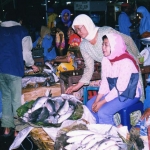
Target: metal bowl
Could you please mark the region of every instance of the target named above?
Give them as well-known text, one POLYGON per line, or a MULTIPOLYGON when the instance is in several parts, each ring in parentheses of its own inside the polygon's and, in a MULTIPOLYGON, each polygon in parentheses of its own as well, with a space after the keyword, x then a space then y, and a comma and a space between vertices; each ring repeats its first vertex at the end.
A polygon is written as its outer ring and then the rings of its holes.
POLYGON ((146 38, 144 38, 140 39, 142 43, 142 44, 146 45, 150 45, 150 37, 146 38))

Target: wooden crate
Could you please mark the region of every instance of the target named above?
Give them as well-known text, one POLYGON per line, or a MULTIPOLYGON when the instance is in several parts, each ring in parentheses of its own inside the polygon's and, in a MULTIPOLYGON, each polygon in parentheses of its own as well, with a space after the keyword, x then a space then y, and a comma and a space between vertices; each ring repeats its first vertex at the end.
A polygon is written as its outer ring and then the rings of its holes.
POLYGON ((60 84, 58 83, 54 85, 49 87, 44 87, 32 88, 28 88, 22 89, 22 93, 24 96, 24 101, 29 101, 37 99, 38 97, 45 96, 45 94, 47 90, 51 90, 52 96, 60 96, 61 94, 60 84))
POLYGON ((54 142, 45 131, 41 128, 36 128, 32 129, 31 133, 30 131, 31 138, 35 144, 39 149, 40 150, 54 150, 54 142))

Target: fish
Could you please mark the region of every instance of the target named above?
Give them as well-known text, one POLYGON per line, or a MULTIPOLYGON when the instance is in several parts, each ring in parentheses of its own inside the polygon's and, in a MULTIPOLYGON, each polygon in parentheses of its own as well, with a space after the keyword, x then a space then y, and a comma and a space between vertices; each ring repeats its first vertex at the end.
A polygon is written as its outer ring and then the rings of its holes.
POLYGON ((76 102, 83 103, 73 95, 63 94, 61 94, 61 97, 64 99, 76 102))
POLYGON ((95 144, 104 139, 103 137, 97 136, 98 137, 95 136, 90 142, 89 140, 89 144, 88 142, 85 148, 88 149, 92 148, 95 144))
POLYGON ((77 150, 80 146, 80 144, 70 144, 64 147, 66 148, 64 149, 69 150, 77 150))
POLYGON ((58 123, 61 123, 70 117, 74 111, 74 109, 70 108, 69 108, 66 114, 65 114, 59 117, 61 118, 58 119, 58 123))
POLYGON ((67 136, 76 136, 85 134, 86 135, 91 135, 92 134, 93 136, 94 132, 87 130, 73 130, 75 131, 71 131, 67 133, 67 136))
POLYGON ((37 122, 43 122, 47 117, 48 119, 49 113, 49 112, 47 108, 48 107, 43 107, 43 108, 36 121, 37 122))
POLYGON ((48 97, 44 96, 42 97, 38 97, 32 105, 31 112, 28 111, 28 113, 31 113, 43 106, 44 104, 48 99, 48 97))
POLYGON ((55 110, 55 106, 52 100, 50 99, 48 99, 44 106, 48 109, 49 113, 49 115, 54 115, 56 113, 55 110))
POLYGON ((73 143, 78 141, 82 141, 87 135, 77 135, 79 136, 74 136, 69 138, 67 141, 67 143, 73 143))
POLYGON ((52 74, 56 83, 57 82, 59 81, 59 77, 57 76, 56 75, 52 70, 48 69, 45 69, 44 67, 43 72, 44 72, 48 74, 48 75, 52 74))
POLYGON ((56 115, 54 118, 53 122, 51 123, 56 124, 58 123, 58 121, 59 115, 56 115))
MULTIPOLYGON (((111 146, 105 149, 106 150, 120 150, 120 148, 116 145, 111 145, 111 146)), ((123 150, 123 149, 122 148, 122 150, 123 150)))
POLYGON ((54 72, 54 69, 50 63, 46 62, 45 61, 45 65, 49 67, 50 70, 54 72))
POLYGON ((47 123, 53 123, 55 118, 53 117, 55 116, 50 116, 42 122, 47 123))
POLYGON ((99 145, 98 150, 104 150, 109 147, 117 144, 116 143, 114 140, 109 139, 105 139, 103 140, 99 143, 99 145))
POLYGON ((44 107, 41 107, 37 109, 30 114, 29 115, 28 121, 31 122, 36 122, 37 119, 43 108, 44 107))
POLYGON ((66 99, 64 103, 64 104, 58 111, 58 115, 60 116, 66 114, 69 108, 69 103, 66 99))

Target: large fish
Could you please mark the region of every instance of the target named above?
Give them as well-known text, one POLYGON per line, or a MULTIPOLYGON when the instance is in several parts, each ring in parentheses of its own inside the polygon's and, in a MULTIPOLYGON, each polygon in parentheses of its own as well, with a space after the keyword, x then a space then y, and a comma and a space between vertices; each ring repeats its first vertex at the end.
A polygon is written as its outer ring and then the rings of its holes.
POLYGON ((45 102, 45 107, 48 109, 49 113, 49 115, 54 115, 56 113, 55 110, 55 105, 51 99, 48 99, 46 103, 45 102))
POLYGON ((37 119, 43 108, 44 107, 41 107, 37 109, 30 114, 29 113, 29 117, 28 121, 31 122, 36 122, 37 119))
POLYGON ((58 118, 58 123, 61 123, 67 119, 73 114, 74 110, 75 109, 69 108, 66 114, 60 116, 59 120, 58 118))
POLYGON ((38 97, 32 105, 31 111, 30 109, 28 112, 28 113, 32 113, 33 112, 41 107, 43 107, 44 103, 48 100, 48 97, 44 96, 42 97, 38 97))
POLYGON ((64 104, 58 111, 58 115, 60 116, 66 114, 69 108, 69 103, 66 99, 64 103, 64 104))
POLYGON ((47 117, 48 119, 49 113, 49 112, 47 108, 45 107, 44 106, 36 121, 37 122, 43 122, 47 117))

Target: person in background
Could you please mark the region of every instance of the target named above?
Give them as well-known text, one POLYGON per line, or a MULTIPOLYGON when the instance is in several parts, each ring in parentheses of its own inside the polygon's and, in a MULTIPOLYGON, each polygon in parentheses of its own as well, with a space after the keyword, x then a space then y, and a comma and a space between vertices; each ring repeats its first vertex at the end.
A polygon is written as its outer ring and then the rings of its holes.
POLYGON ((33 44, 33 48, 38 47, 43 47, 44 49, 44 62, 52 60, 56 58, 56 54, 55 47, 52 43, 53 43, 53 39, 50 33, 50 29, 44 26, 42 26, 41 29, 40 36, 33 44))
POLYGON ((140 15, 141 19, 140 21, 139 32, 142 38, 150 37, 150 14, 148 10, 143 6, 141 6, 137 8, 137 13, 140 15))
MULTIPOLYGON (((21 105, 22 83, 22 76, 24 76, 24 62, 25 60, 25 65, 32 68, 34 72, 38 72, 39 68, 38 67, 34 65, 34 61, 32 57, 31 48, 32 50, 32 42, 27 30, 17 22, 16 12, 15 11, 11 11, 7 13, 7 14, 4 22, 1 23, 0 30, 0 61, 0 90, 2 93, 2 114, 1 125, 4 129, 4 134, 1 136, 7 137, 11 135, 13 131, 12 128, 15 128, 15 119, 13 119, 17 117, 17 113, 16 111, 21 105)), ((14 135, 15 137, 17 134, 16 128, 15 130, 14 135)))
POLYGON ((51 28, 55 27, 55 20, 58 15, 55 13, 54 14, 54 9, 53 8, 49 8, 47 9, 48 17, 47 26, 49 29, 53 29, 51 28))
POLYGON ((67 34, 68 30, 72 23, 71 18, 71 14, 70 10, 66 9, 64 9, 61 13, 61 22, 59 22, 55 25, 60 24, 61 24, 62 28, 62 32, 64 33, 65 43, 65 47, 63 51, 63 55, 66 55, 68 50, 69 45, 68 44, 68 38, 67 34))
POLYGON ((63 56, 63 52, 65 48, 65 44, 66 46, 65 41, 64 32, 62 31, 63 29, 62 24, 56 24, 56 34, 55 41, 57 50, 58 56, 63 56))
MULTIPOLYGON (((88 85, 92 77, 94 70, 94 61, 101 62, 103 57, 102 46, 101 48, 102 42, 102 37, 107 34, 110 33, 116 33, 122 36, 123 40, 124 40, 127 47, 127 51, 132 55, 137 62, 138 65, 138 59, 139 52, 136 46, 131 37, 121 33, 113 29, 114 28, 103 26, 105 27, 96 27, 91 18, 88 16, 84 14, 80 14, 75 18, 73 22, 72 27, 75 31, 82 39, 80 45, 80 51, 82 55, 84 62, 85 66, 83 75, 82 76, 82 77, 77 84, 69 87, 66 91, 67 94, 69 94, 79 89, 84 85, 88 85)), ((140 81, 142 86, 143 86, 143 82, 140 73, 140 81)), ((144 99, 144 95, 142 95, 142 100, 144 99)))
POLYGON ((130 9, 130 5, 127 3, 122 3, 121 6, 121 13, 118 18, 119 31, 122 33, 127 35, 130 36, 130 28, 132 24, 128 15, 129 15, 130 9))
POLYGON ((97 124, 110 124, 115 125, 115 123, 113 119, 114 114, 120 110, 124 108, 132 105, 139 101, 142 91, 139 78, 139 68, 134 59, 126 50, 127 48, 125 44, 125 43, 120 35, 115 33, 108 33, 102 37, 103 41, 102 46, 102 51, 104 55, 104 56, 101 63, 102 67, 102 78, 100 88, 97 96, 95 96, 87 102, 87 106, 92 113, 96 119, 97 124))
POLYGON ((72 27, 69 27, 68 31, 67 35, 68 33, 69 42, 68 40, 69 48, 74 48, 79 47, 81 40, 81 39, 74 31, 72 27))

